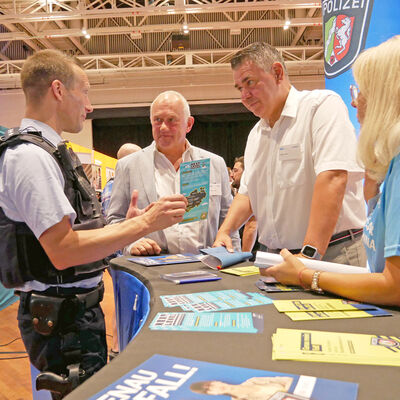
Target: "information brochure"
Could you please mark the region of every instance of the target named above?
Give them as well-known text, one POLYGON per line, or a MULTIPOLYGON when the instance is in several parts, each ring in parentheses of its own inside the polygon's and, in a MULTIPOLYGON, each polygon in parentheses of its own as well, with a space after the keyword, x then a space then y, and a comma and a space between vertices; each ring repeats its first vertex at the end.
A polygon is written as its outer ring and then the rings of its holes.
POLYGON ((252 252, 235 252, 231 253, 227 251, 226 247, 213 247, 215 248, 208 247, 210 248, 200 249, 200 252, 205 255, 200 258, 201 262, 213 269, 222 269, 245 261, 252 257, 252 252))
POLYGON ((274 300, 273 303, 277 310, 281 312, 300 311, 338 311, 361 310, 367 310, 378 309, 378 307, 374 305, 359 303, 354 301, 342 299, 334 299, 325 298, 321 299, 307 299, 285 300, 274 300))
POLYGON ((238 308, 249 307, 260 305, 271 304, 273 300, 259 293, 243 292, 239 290, 230 289, 232 290, 226 290, 175 295, 164 295, 160 297, 165 307, 174 307, 179 306, 184 311, 204 312, 226 310, 238 308))
MULTIPOLYGON (((335 263, 323 261, 304 258, 299 257, 298 260, 302 262, 305 266, 311 269, 330 272, 345 273, 369 273, 369 270, 366 268, 335 263)), ((278 254, 266 252, 258 251, 256 254, 256 259, 254 263, 257 267, 262 268, 267 268, 279 264, 283 262, 283 258, 278 254)))
POLYGON ((210 176, 210 159, 203 159, 195 161, 180 163, 180 193, 186 197, 188 204, 181 224, 207 219, 208 214, 209 202, 210 176))
POLYGON ((247 333, 262 333, 264 324, 263 315, 249 312, 223 312, 213 313, 171 312, 159 312, 148 327, 152 330, 175 331, 191 331, 214 332, 247 333))
POLYGON ((244 276, 259 275, 259 268, 254 266, 244 266, 240 267, 235 267, 223 269, 222 268, 221 272, 238 276, 244 276))
POLYGON ((161 278, 171 281, 177 284, 195 283, 199 282, 210 281, 220 280, 222 278, 215 274, 207 271, 200 270, 181 272, 165 274, 160 275, 161 278))
POLYGON ((155 354, 150 358, 89 399, 90 400, 139 399, 168 400, 209 400, 214 399, 279 400, 356 400, 358 388, 356 383, 346 382, 292 374, 254 369, 243 368, 155 354))
POLYGON ((371 310, 365 310, 343 311, 318 311, 296 312, 287 312, 284 314, 294 321, 316 320, 339 319, 362 318, 374 317, 391 316, 392 314, 382 309, 375 309, 371 310))
POLYGON ((283 312, 290 318, 295 321, 312 320, 339 319, 376 317, 385 316, 391 316, 392 314, 380 308, 373 305, 360 303, 342 299, 307 299, 303 300, 274 300, 273 304, 277 309, 278 311, 283 312))
POLYGON ((187 263, 200 262, 198 256, 188 253, 183 254, 169 254, 154 256, 138 256, 128 258, 129 261, 142 265, 147 266, 159 266, 173 264, 187 263))
POLYGON ((272 355, 272 360, 288 360, 321 362, 396 366, 400 366, 400 337, 396 336, 373 335, 349 333, 306 330, 284 329, 278 328, 276 332, 272 337, 272 342, 273 346, 272 355))

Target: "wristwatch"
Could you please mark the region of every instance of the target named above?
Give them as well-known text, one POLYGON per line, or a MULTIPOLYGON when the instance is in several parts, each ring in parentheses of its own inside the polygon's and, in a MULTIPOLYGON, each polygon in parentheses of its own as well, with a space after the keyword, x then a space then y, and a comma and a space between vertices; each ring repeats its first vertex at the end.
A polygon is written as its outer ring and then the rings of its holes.
POLYGON ((316 247, 309 245, 304 245, 300 252, 304 257, 311 259, 319 260, 322 258, 316 247))
POLYGON ((324 293, 324 292, 319 286, 319 279, 321 272, 322 271, 315 271, 313 274, 311 284, 311 290, 318 293, 324 293))

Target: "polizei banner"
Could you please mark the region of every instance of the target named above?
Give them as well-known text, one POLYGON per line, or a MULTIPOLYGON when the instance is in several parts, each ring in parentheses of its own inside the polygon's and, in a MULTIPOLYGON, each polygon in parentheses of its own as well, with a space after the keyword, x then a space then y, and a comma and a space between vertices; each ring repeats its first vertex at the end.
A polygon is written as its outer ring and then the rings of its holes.
POLYGON ((373 6, 373 0, 322 0, 322 6, 324 33, 324 64, 326 77, 330 79, 335 77, 341 74, 350 68, 360 52, 364 47, 368 31, 369 23, 373 6))

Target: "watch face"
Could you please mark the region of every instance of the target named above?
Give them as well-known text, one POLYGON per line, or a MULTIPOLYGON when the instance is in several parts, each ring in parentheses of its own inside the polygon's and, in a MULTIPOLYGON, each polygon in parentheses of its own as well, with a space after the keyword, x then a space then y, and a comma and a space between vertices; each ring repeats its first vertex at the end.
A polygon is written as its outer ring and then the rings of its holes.
POLYGON ((311 258, 314 258, 316 254, 317 250, 317 249, 311 246, 307 245, 305 246, 304 246, 301 252, 304 256, 311 258))

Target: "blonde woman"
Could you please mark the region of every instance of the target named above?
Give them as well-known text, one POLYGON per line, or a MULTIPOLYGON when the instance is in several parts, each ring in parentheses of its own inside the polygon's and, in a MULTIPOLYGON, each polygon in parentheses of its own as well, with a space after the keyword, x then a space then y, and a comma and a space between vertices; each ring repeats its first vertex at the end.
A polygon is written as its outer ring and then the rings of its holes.
POLYGON ((372 180, 383 183, 381 193, 369 201, 370 212, 364 230, 363 240, 367 253, 371 274, 343 274, 315 271, 307 268, 294 256, 285 249, 281 252, 285 262, 260 272, 264 275, 274 277, 279 281, 286 284, 302 285, 318 291, 322 290, 355 300, 379 304, 400 306, 400 153, 400 36, 395 36, 378 46, 364 51, 354 63, 353 74, 359 90, 353 92, 353 103, 357 108, 357 115, 361 125, 361 130, 358 151, 359 157, 372 180))

